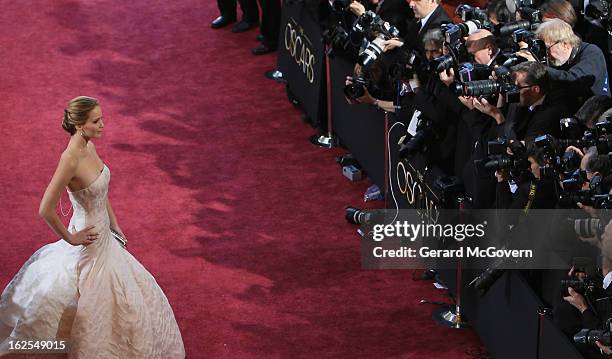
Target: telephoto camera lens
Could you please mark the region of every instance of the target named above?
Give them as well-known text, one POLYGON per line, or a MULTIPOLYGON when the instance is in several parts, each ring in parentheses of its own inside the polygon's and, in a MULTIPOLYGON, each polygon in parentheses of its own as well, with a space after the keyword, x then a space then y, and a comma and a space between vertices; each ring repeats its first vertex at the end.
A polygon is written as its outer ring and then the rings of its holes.
POLYGON ((611 335, 610 331, 585 329, 581 329, 578 333, 575 334, 573 339, 576 344, 585 344, 596 346, 595 342, 598 341, 607 347, 612 345, 611 335))
POLYGON ((531 28, 531 24, 529 21, 525 20, 520 20, 522 21, 519 21, 508 23, 499 28, 499 32, 498 35, 503 37, 508 36, 514 33, 515 31, 520 30, 530 30, 531 28))
POLYGON ((473 81, 464 83, 462 90, 464 96, 470 96, 477 97, 491 95, 499 92, 498 87, 499 89, 497 82, 494 80, 480 80, 478 81, 473 81))
POLYGON ((355 224, 361 225, 370 219, 372 213, 368 213, 368 212, 358 208, 352 207, 347 207, 345 217, 348 223, 355 224))
POLYGON ((577 235, 584 238, 590 238, 603 233, 604 229, 599 218, 588 218, 584 219, 576 219, 574 222, 574 230, 577 235))
POLYGON ((485 162, 483 166, 485 169, 492 170, 498 170, 505 169, 509 168, 513 166, 514 162, 511 157, 503 156, 499 156, 501 157, 485 162))
POLYGON ((367 67, 373 63, 378 57, 382 52, 384 46, 383 44, 385 40, 383 36, 378 36, 373 40, 369 43, 365 49, 359 57, 359 62, 363 67, 367 67))

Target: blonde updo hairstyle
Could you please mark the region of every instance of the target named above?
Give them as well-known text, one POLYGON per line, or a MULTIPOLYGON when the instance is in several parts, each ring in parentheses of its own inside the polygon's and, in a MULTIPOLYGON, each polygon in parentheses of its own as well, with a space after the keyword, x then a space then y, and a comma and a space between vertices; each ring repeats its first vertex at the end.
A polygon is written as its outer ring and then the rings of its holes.
POLYGON ((98 100, 94 98, 86 96, 80 96, 71 100, 68 105, 64 110, 62 125, 63 129, 70 133, 72 137, 77 131, 76 125, 84 125, 87 121, 89 114, 95 107, 99 105, 98 100))

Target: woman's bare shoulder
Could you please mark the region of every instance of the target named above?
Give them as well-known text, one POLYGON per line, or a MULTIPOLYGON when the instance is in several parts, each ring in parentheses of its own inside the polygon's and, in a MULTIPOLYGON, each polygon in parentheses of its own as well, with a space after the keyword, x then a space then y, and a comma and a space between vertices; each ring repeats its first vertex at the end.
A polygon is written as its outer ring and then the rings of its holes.
POLYGON ((74 170, 77 168, 81 158, 81 156, 78 151, 68 146, 62 153, 60 157, 58 165, 58 169, 63 168, 74 170))

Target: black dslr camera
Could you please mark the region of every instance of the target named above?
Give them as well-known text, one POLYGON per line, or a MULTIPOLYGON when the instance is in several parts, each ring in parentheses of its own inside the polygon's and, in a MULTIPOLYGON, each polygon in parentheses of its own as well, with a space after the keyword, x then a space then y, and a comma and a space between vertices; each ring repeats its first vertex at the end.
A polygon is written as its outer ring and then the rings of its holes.
POLYGON ((468 61, 468 53, 463 38, 476 31, 485 27, 479 20, 472 20, 457 24, 445 24, 441 25, 441 31, 444 33, 445 45, 448 50, 448 54, 437 58, 432 61, 431 68, 437 73, 454 68, 460 64, 468 61))
POLYGON ((421 114, 419 120, 416 131, 414 136, 405 138, 399 145, 399 154, 400 160, 406 160, 413 156, 417 153, 427 151, 427 145, 432 142, 431 140, 436 137, 436 132, 433 123, 421 114))
POLYGON ((523 144, 519 141, 515 141, 511 142, 506 139, 503 138, 487 142, 487 156, 483 159, 474 161, 476 165, 484 169, 489 171, 504 170, 508 170, 511 177, 518 179, 522 178, 525 173, 530 169, 530 163, 527 157, 527 151, 523 144))
POLYGON ((515 85, 511 71, 506 67, 500 66, 495 69, 496 80, 489 80, 491 79, 464 82, 455 86, 455 93, 459 95, 477 97, 493 98, 493 95, 499 94, 504 95, 507 103, 518 103, 520 100, 519 88, 515 85))
POLYGON ((389 66, 389 77, 393 79, 412 79, 417 71, 429 72, 430 67, 428 62, 419 51, 411 49, 403 52, 399 56, 398 60, 393 64, 389 66))
POLYGON ((344 89, 344 93, 347 98, 351 100, 354 100, 365 95, 367 88, 371 85, 371 81, 362 77, 350 77, 350 84, 345 85, 344 89))
POLYGON ((513 32, 512 39, 517 45, 519 42, 523 42, 527 44, 529 52, 534 56, 537 61, 545 65, 549 64, 548 63, 548 55, 546 46, 543 40, 538 38, 533 32, 526 30, 522 29, 513 32))
POLYGON ((353 31, 364 35, 365 44, 364 49, 359 56, 359 60, 358 61, 360 65, 366 67, 372 64, 381 54, 384 47, 383 45, 384 41, 399 36, 399 30, 385 21, 378 15, 371 11, 367 11, 358 18, 353 26, 353 31))
POLYGON ((603 26, 609 33, 612 32, 612 3, 607 0, 591 0, 585 9, 585 14, 586 16, 596 20, 599 20, 603 26))

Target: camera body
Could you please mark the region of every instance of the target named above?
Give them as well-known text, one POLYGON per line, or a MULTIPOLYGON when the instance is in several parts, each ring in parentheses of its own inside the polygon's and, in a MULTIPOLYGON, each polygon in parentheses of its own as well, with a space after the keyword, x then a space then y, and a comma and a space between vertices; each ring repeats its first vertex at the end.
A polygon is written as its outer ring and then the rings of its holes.
POLYGON ((515 84, 511 71, 506 67, 500 66, 495 69, 496 80, 486 79, 487 80, 467 81, 456 85, 455 89, 455 93, 459 95, 477 97, 483 97, 492 98, 493 95, 500 94, 504 96, 507 103, 518 103, 520 100, 520 92, 518 88, 515 84))
POLYGON ((483 25, 486 29, 492 29, 492 24, 489 20, 486 10, 480 9, 481 8, 471 6, 467 4, 460 4, 455 10, 455 14, 460 17, 463 22, 472 21, 477 21, 483 25))
POLYGON ((535 57, 537 61, 545 65, 549 64, 548 63, 548 55, 546 46, 543 40, 538 38, 533 32, 523 29, 513 31, 512 36, 513 41, 517 44, 520 42, 526 43, 531 54, 535 57))
POLYGON ((610 33, 612 30, 612 3, 607 0, 594 0, 589 2, 585 9, 585 14, 586 16, 596 20, 599 20, 606 30, 610 33))
POLYGON ((463 38, 476 31, 485 27, 479 20, 471 20, 457 24, 445 24, 441 25, 441 30, 444 35, 445 45, 449 53, 446 55, 440 56, 432 61, 431 67, 437 74, 455 67, 464 62, 468 62, 468 52, 464 42, 463 38))
POLYGON ((477 164, 490 171, 504 170, 508 170, 513 178, 520 178, 524 172, 530 170, 530 165, 525 148, 520 141, 515 141, 511 142, 506 139, 498 139, 498 140, 487 142, 487 157, 477 162, 477 164))
POLYGON ((366 41, 363 51, 360 53, 358 62, 362 66, 366 67, 372 64, 382 54, 384 41, 399 36, 399 30, 385 21, 378 15, 371 11, 366 11, 363 15, 359 16, 353 26, 353 31, 359 33, 363 34, 366 41), (369 40, 372 36, 373 38, 369 40))
POLYGON ((354 100, 365 95, 367 86, 368 88, 371 84, 371 81, 362 77, 354 77, 356 76, 350 78, 350 84, 345 85, 344 90, 343 89, 345 96, 349 99, 354 100))
POLYGON ((413 78, 417 71, 429 72, 430 68, 430 64, 419 51, 411 49, 401 53, 397 62, 389 66, 389 76, 394 79, 409 79, 413 78))
POLYGON ((399 154, 400 160, 406 160, 413 156, 417 153, 426 151, 428 143, 434 138, 436 134, 433 123, 426 118, 421 113, 415 135, 409 138, 404 139, 399 145, 399 154))

